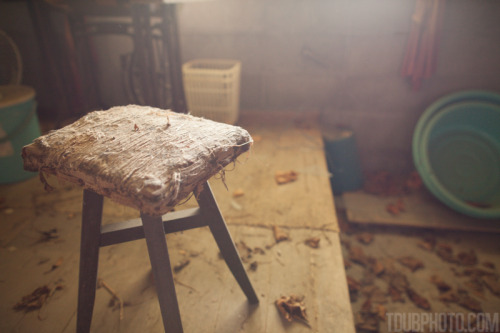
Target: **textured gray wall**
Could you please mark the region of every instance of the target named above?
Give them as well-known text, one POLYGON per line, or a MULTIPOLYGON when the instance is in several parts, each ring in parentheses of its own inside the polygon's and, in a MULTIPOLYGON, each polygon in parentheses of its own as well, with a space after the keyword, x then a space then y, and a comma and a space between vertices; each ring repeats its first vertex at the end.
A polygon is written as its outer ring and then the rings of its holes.
POLYGON ((325 123, 341 123, 352 127, 356 134, 364 166, 368 169, 389 168, 411 168, 411 141, 413 129, 423 110, 437 98, 451 92, 464 89, 486 89, 500 91, 500 1, 482 0, 447 0, 436 74, 417 92, 399 75, 415 3, 409 0, 275 0, 271 1, 257 0, 242 1, 220 0, 181 5, 179 9, 183 60, 206 57, 240 59, 242 63, 241 109, 322 111, 325 123))

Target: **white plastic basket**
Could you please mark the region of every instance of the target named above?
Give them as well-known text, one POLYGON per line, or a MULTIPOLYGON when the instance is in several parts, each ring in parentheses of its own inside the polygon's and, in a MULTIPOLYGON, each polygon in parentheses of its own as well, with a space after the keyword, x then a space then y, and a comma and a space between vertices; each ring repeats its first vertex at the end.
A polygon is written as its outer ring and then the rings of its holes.
POLYGON ((184 86, 188 108, 191 114, 224 123, 233 124, 237 121, 239 112, 240 80, 241 66, 241 62, 236 60, 222 59, 196 59, 186 63, 182 66, 184 86))

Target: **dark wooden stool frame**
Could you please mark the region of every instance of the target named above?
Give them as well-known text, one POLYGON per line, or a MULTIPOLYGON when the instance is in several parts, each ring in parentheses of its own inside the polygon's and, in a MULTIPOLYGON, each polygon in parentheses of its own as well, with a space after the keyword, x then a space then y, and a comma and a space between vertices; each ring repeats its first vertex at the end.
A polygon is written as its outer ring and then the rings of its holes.
POLYGON ((197 199, 199 207, 170 213, 163 216, 152 216, 141 213, 141 219, 133 220, 101 226, 103 202, 103 196, 85 188, 83 199, 80 263, 77 320, 77 333, 88 333, 90 329, 96 291, 99 248, 105 246, 145 238, 147 245, 158 296, 165 332, 172 332, 179 333, 183 331, 166 241, 165 234, 206 226, 210 228, 212 234, 227 265, 251 304, 255 304, 259 302, 236 249, 209 185, 206 181, 197 199))

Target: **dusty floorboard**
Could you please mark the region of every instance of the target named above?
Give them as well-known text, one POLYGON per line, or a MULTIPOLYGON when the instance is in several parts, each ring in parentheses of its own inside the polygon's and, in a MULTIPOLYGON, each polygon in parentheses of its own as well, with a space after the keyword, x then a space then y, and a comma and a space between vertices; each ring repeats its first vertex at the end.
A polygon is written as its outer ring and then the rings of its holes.
POLYGON ((386 211, 386 206, 390 203, 396 202, 399 198, 391 197, 382 197, 369 194, 360 191, 344 193, 342 198, 345 205, 348 219, 353 222, 371 224, 387 225, 450 230, 479 231, 500 233, 500 219, 495 219, 491 220, 472 218, 459 213, 452 210, 440 202, 423 189, 401 197, 404 203, 405 211, 397 215, 393 215, 386 211))

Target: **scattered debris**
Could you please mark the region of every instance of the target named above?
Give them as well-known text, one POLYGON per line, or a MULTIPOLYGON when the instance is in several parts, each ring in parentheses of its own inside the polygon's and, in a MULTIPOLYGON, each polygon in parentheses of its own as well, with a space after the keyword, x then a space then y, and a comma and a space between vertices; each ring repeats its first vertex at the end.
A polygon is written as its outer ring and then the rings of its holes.
POLYGON ((354 247, 350 247, 348 251, 349 255, 349 260, 353 262, 361 265, 365 267, 369 265, 369 257, 367 257, 364 253, 363 249, 361 247, 357 247, 353 246, 354 247))
POLYGON ((439 300, 443 301, 444 302, 454 302, 452 303, 458 302, 459 298, 457 294, 452 290, 447 290, 449 291, 444 292, 439 295, 439 300))
POLYGON ((500 297, 500 282, 496 276, 490 275, 483 275, 481 279, 484 284, 491 292, 492 293, 497 296, 500 297))
POLYGON ((482 263, 484 267, 494 270, 496 268, 494 263, 490 262, 484 262, 482 263))
POLYGON ((401 196, 409 193, 414 190, 418 182, 413 172, 409 175, 393 174, 387 171, 380 171, 367 175, 364 185, 364 191, 370 194, 381 196, 401 196))
POLYGON ((473 291, 473 293, 481 297, 483 296, 484 287, 483 286, 482 279, 475 277, 471 278, 465 282, 465 286, 469 288, 469 289, 473 291))
POLYGON ((430 279, 431 282, 436 285, 436 286, 440 292, 445 292, 451 290, 452 288, 450 285, 443 281, 441 277, 437 275, 433 275, 430 279))
POLYGON ((469 250, 471 251, 469 253, 465 252, 462 252, 457 255, 458 262, 462 265, 465 266, 472 266, 477 264, 478 262, 477 256, 473 250, 469 250))
POLYGON ((246 245, 247 244, 243 241, 240 241, 236 243, 236 246, 239 253, 240 257, 243 262, 248 262, 252 257, 252 249, 246 245))
POLYGON ((280 313, 287 321, 292 322, 293 320, 297 320, 302 322, 308 325, 308 321, 306 313, 306 308, 303 301, 303 297, 298 297, 294 295, 289 296, 283 296, 274 302, 275 303, 280 313))
POLYGON ((350 298, 351 302, 356 302, 358 297, 358 292, 360 291, 361 287, 360 283, 353 278, 349 276, 347 276, 347 281, 350 298))
POLYGON ((425 238, 417 243, 417 247, 418 246, 423 249, 430 251, 433 251, 435 247, 436 243, 436 239, 433 237, 425 237, 425 238))
POLYGON ((245 194, 243 190, 241 189, 237 189, 233 192, 232 196, 235 198, 243 196, 245 194))
POLYGON ((174 265, 173 269, 174 273, 178 273, 179 272, 187 266, 190 262, 190 260, 188 259, 183 259, 175 265, 174 265))
POLYGON ((52 286, 44 285, 35 289, 32 293, 22 297, 21 301, 14 305, 13 309, 17 311, 24 311, 25 313, 42 308, 44 304, 46 304, 48 300, 55 292, 64 288, 61 279, 52 286))
POLYGON ((254 247, 256 248, 253 248, 253 253, 264 255, 265 253, 265 252, 262 248, 258 247, 254 247))
POLYGON ((367 286, 363 287, 362 292, 370 299, 371 303, 378 304, 383 304, 387 303, 386 293, 383 292, 379 287, 374 285, 369 285, 371 286, 367 286))
POLYGON ((38 265, 41 265, 50 261, 50 258, 41 258, 38 263, 38 265))
POLYGON ((390 285, 388 289, 388 292, 392 302, 400 302, 404 303, 405 301, 404 297, 402 292, 390 285))
POLYGON ((14 209, 12 208, 5 208, 3 211, 4 214, 9 215, 13 214, 14 213, 14 209))
POLYGON ((357 241, 361 243, 366 245, 372 243, 374 237, 372 233, 364 232, 363 233, 357 234, 356 237, 357 241))
POLYGON ((258 262, 256 261, 252 261, 254 262, 250 263, 249 270, 252 271, 256 271, 258 267, 258 262))
POLYGON ((458 298, 457 304, 458 304, 466 309, 476 312, 482 312, 482 310, 481 303, 475 299, 470 296, 469 296, 467 292, 463 290, 459 290, 458 298))
POLYGON ((457 258, 453 256, 453 250, 450 245, 446 244, 437 244, 436 247, 436 254, 440 257, 445 261, 452 263, 456 263, 458 262, 457 258))
POLYGON ((57 228, 55 228, 45 231, 39 231, 39 232, 41 235, 40 239, 38 241, 39 243, 48 242, 55 239, 58 239, 59 237, 57 228))
POLYGON ((59 267, 63 262, 64 258, 62 257, 61 257, 51 266, 50 270, 47 271, 43 274, 47 274, 53 271, 59 267))
POLYGON ((369 267, 372 272, 377 276, 379 276, 385 271, 385 267, 384 266, 378 259, 374 258, 369 258, 369 267))
POLYGON ((320 238, 318 237, 312 237, 310 238, 309 238, 304 241, 306 245, 307 245, 312 248, 319 248, 320 238))
POLYGON ((120 296, 104 281, 102 279, 98 279, 98 287, 102 287, 108 291, 114 299, 118 302, 119 310, 119 317, 120 321, 123 320, 124 316, 123 310, 124 306, 124 303, 120 296))
POLYGON ((384 305, 380 304, 378 304, 377 307, 377 312, 378 316, 381 320, 386 321, 386 316, 387 310, 384 305))
POLYGON ((422 261, 411 256, 405 256, 407 257, 402 257, 398 259, 398 262, 403 265, 409 268, 410 268, 411 271, 414 272, 419 269, 424 267, 424 265, 422 261))
POLYGON ((287 183, 296 181, 298 177, 298 173, 292 170, 287 170, 289 171, 276 171, 275 176, 275 180, 278 185, 286 184, 287 183))
POLYGON ((258 135, 252 135, 253 142, 256 143, 261 141, 262 140, 262 136, 258 135))
POLYGON ((282 241, 288 240, 290 239, 288 234, 283 231, 282 229, 277 226, 273 226, 273 232, 276 243, 278 243, 282 241))
POLYGON ((422 184, 422 180, 418 172, 416 171, 414 171, 410 173, 407 180, 406 181, 406 187, 411 190, 417 190, 421 188, 423 183, 422 184))
POLYGON ((357 331, 366 332, 366 331, 371 332, 379 332, 379 326, 378 309, 373 311, 371 300, 367 299, 362 305, 360 312, 356 314, 356 325, 357 331))
POLYGON ((427 299, 426 299, 411 288, 407 288, 406 291, 408 296, 413 303, 417 306, 425 310, 430 310, 430 304, 427 299))
POLYGON ((393 202, 389 202, 386 206, 386 211, 395 216, 400 214, 400 213, 405 211, 405 207, 404 202, 400 197, 395 203, 393 202))
POLYGON ((244 207, 235 201, 234 200, 230 200, 230 205, 236 210, 241 211, 243 208, 244 207))
MULTIPOLYGON (((260 247, 250 248, 244 241, 240 241, 235 244, 239 253, 241 260, 245 263, 249 262, 252 258, 254 253, 255 254, 259 254, 264 255, 265 251, 261 248, 260 247)), ((219 255, 221 256, 220 252, 219 255)))

